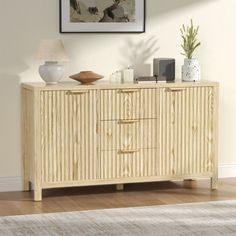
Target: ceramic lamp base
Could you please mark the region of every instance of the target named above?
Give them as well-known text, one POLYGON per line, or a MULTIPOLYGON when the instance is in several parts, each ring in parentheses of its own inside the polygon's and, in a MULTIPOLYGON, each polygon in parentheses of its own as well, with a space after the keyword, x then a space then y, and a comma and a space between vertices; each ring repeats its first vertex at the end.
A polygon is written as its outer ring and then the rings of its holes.
POLYGON ((57 84, 62 78, 64 74, 65 70, 63 65, 60 65, 56 62, 45 62, 45 64, 40 66, 39 69, 39 73, 42 79, 48 84, 57 84))

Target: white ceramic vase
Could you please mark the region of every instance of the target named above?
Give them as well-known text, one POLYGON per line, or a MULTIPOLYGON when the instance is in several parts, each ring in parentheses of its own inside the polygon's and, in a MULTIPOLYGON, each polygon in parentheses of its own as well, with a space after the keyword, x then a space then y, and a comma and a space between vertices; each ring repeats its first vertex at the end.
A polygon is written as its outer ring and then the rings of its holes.
POLYGON ((42 79, 48 84, 57 84, 62 78, 64 74, 65 70, 64 71, 64 66, 59 64, 56 62, 50 62, 48 61, 44 63, 46 64, 40 66, 39 69, 39 73, 42 79))
POLYGON ((197 59, 193 58, 194 59, 187 59, 187 57, 184 61, 184 65, 182 67, 182 79, 183 81, 187 81, 192 82, 201 80, 200 79, 200 75, 201 71, 200 69, 200 65, 197 59))

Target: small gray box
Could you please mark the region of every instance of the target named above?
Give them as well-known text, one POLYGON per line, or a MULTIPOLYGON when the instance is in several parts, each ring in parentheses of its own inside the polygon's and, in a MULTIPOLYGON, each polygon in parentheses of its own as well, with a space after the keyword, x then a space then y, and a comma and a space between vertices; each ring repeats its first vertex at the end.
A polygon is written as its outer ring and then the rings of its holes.
POLYGON ((159 81, 175 81, 175 59, 171 58, 155 58, 153 62, 153 75, 158 78, 156 79, 159 81))

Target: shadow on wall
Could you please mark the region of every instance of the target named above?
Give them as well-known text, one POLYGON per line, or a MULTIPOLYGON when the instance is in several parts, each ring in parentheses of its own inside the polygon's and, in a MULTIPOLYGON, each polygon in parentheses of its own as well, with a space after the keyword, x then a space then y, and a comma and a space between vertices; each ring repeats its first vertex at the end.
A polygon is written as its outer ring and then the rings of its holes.
POLYGON ((196 4, 203 4, 211 2, 215 2, 219 0, 164 0, 166 1, 160 0, 146 0, 147 11, 148 17, 152 17, 156 16, 157 17, 161 17, 162 15, 170 13, 171 11, 175 11, 181 8, 190 6, 196 4))
POLYGON ((156 36, 152 36, 152 37, 135 42, 131 39, 130 38, 126 39, 125 44, 120 50, 122 57, 121 62, 120 64, 122 68, 127 68, 125 67, 130 66, 134 69, 135 75, 135 77, 140 76, 147 76, 151 75, 151 64, 146 63, 148 61, 155 56, 154 55, 158 52, 159 48, 157 44, 157 40, 156 36))

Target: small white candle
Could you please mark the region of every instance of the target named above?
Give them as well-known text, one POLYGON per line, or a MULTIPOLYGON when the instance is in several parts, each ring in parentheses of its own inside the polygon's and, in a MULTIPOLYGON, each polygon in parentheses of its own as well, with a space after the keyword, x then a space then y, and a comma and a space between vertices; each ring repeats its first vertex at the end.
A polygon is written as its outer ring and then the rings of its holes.
POLYGON ((128 69, 123 70, 123 75, 124 83, 133 83, 134 81, 134 70, 130 68, 126 68, 128 69))

